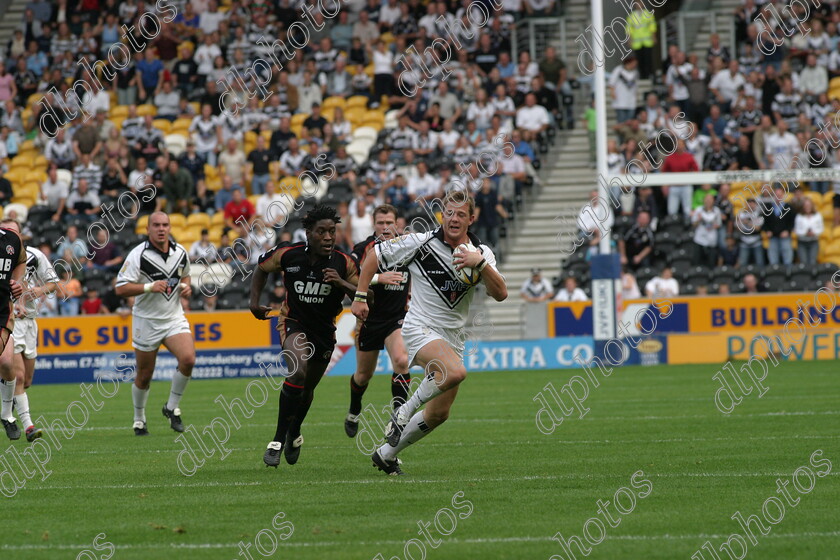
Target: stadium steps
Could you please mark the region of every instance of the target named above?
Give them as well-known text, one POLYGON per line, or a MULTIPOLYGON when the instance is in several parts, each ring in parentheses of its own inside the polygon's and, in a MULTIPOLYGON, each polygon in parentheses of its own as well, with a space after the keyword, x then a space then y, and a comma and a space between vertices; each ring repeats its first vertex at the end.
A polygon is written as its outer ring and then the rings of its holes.
POLYGON ((518 229, 512 237, 501 270, 508 286, 508 299, 500 303, 492 301, 488 297, 476 298, 473 315, 484 314, 476 321, 481 325, 471 329, 475 335, 485 339, 522 339, 520 286, 529 277, 531 268, 541 267, 545 277, 549 279, 558 273, 562 254, 556 240, 559 233, 567 235, 574 234, 574 220, 566 220, 565 224, 556 220, 559 214, 577 213, 586 201, 596 179, 595 171, 588 166, 588 141, 586 131, 579 127, 573 130, 559 131, 557 144, 541 158, 545 162, 555 162, 550 168, 544 168, 541 175, 543 183, 542 189, 520 216, 518 229))
POLYGON ((0 2, 0 46, 5 54, 8 43, 11 39, 15 29, 17 29, 23 19, 23 15, 26 2, 23 0, 11 0, 8 2, 0 2))

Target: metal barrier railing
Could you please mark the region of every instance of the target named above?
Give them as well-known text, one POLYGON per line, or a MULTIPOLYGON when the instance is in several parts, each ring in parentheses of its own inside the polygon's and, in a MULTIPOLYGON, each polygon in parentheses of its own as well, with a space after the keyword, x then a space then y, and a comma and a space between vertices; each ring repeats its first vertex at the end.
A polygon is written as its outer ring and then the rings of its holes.
POLYGON ((734 17, 730 14, 726 14, 726 23, 722 24, 718 21, 718 15, 722 14, 716 11, 700 10, 698 11, 683 11, 675 12, 666 16, 659 21, 660 42, 661 56, 664 61, 667 57, 667 49, 670 44, 676 44, 682 51, 687 52, 691 50, 703 26, 708 22, 710 33, 717 33, 721 35, 722 43, 731 47, 735 45, 735 24, 734 17))
POLYGON ((512 59, 517 62, 519 53, 525 49, 530 53, 532 61, 540 58, 546 47, 550 45, 559 34, 560 44, 559 54, 563 60, 568 61, 566 45, 566 17, 537 17, 523 19, 516 23, 511 34, 512 59))

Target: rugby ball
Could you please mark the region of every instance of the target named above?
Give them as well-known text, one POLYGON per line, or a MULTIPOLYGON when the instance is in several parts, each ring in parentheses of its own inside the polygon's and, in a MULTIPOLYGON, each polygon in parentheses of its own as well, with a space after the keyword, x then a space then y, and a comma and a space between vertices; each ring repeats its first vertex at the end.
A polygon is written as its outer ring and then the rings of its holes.
POLYGON ((471 286, 476 285, 480 279, 480 275, 479 271, 470 267, 465 267, 458 271, 454 262, 455 256, 464 251, 477 251, 476 247, 470 243, 464 243, 457 246, 453 252, 453 259, 452 266, 458 280, 464 284, 471 286))

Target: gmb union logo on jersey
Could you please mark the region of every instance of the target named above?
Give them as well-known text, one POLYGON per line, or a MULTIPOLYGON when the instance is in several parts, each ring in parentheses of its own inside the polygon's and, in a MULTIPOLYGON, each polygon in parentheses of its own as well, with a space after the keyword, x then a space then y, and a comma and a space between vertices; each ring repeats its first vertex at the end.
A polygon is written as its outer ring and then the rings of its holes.
POLYGON ((11 245, 7 245, 6 248, 7 254, 12 255, 14 255, 14 249, 11 245))
POLYGON ((302 281, 298 280, 293 283, 293 287, 294 291, 297 295, 299 300, 304 303, 323 303, 332 290, 332 285, 328 283, 315 282, 311 281, 302 281))

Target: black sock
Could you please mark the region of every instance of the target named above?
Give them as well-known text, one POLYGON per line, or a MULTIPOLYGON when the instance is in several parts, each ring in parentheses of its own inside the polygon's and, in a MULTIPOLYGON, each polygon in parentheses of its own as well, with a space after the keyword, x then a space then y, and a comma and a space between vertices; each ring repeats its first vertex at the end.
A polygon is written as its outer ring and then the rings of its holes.
POLYGON ((361 386, 355 383, 354 376, 351 376, 350 381, 350 406, 349 413, 355 415, 360 414, 362 409, 362 397, 367 388, 367 385, 361 386))
POLYGON ((310 395, 302 394, 300 397, 297 410, 289 425, 288 431, 288 435, 292 441, 299 436, 302 424, 310 408, 314 398, 314 391, 308 394, 310 395))
POLYGON ((410 381, 410 373, 400 374, 394 372, 392 375, 391 387, 392 397, 392 403, 395 411, 396 410, 407 401, 410 381))
POLYGON ((283 385, 279 399, 279 405, 277 426, 274 441, 285 443, 288 428, 299 407, 300 397, 303 387, 291 384, 287 381, 283 385))

